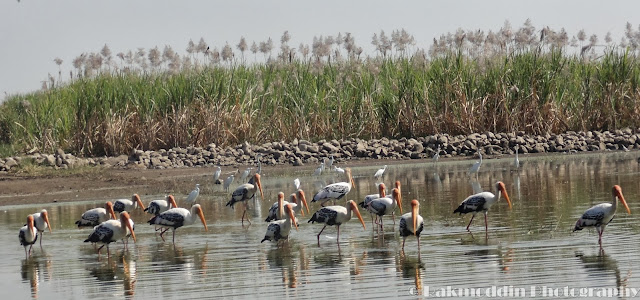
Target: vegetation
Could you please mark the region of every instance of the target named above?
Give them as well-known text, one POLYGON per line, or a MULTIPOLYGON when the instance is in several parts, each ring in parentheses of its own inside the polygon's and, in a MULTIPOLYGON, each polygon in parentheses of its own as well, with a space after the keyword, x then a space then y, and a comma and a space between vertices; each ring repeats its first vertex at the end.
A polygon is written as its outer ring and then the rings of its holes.
POLYGON ((428 51, 416 47, 413 37, 403 30, 393 32, 390 37, 383 32, 373 35, 372 44, 376 50, 375 56, 366 56, 350 34, 315 38, 311 47, 302 44, 296 49, 289 46, 288 31, 282 36, 279 54, 272 58, 272 39, 249 46, 243 37, 237 45, 239 59, 230 45, 211 49, 202 38, 198 44, 190 42, 185 56, 181 56, 169 47, 117 54, 115 60, 106 44, 100 53, 83 54, 74 60, 69 82, 58 85, 52 75, 41 91, 9 97, 0 110, 0 149, 39 149, 49 152, 59 147, 81 155, 111 155, 127 153, 132 149, 156 149, 190 145, 256 143, 274 140, 397 137, 422 136, 440 132, 455 134, 490 131, 499 132, 523 131, 536 134, 555 133, 571 130, 607 130, 630 126, 640 126, 640 64, 638 57, 640 34, 628 24, 625 39, 614 45, 609 34, 602 46, 594 34, 590 38, 582 31, 570 40, 564 29, 556 32, 547 27, 537 31, 528 20, 519 30, 512 29, 508 21, 498 32, 460 31, 436 38, 428 51), (248 50, 252 52, 255 62, 247 62, 248 50))

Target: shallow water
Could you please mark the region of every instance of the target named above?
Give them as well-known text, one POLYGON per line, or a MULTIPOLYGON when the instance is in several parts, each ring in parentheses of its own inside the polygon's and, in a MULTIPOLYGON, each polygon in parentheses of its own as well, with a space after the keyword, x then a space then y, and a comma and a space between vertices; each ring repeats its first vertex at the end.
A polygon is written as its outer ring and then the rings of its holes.
MULTIPOLYGON (((122 243, 111 244, 111 258, 104 251, 99 257, 91 245, 82 242, 91 230, 75 228, 74 223, 84 211, 102 205, 105 199, 46 205, 0 207, 0 285, 10 299, 40 298, 44 299, 159 298, 175 299, 219 296, 241 298, 274 297, 316 298, 320 296, 357 298, 410 297, 412 293, 430 292, 433 297, 442 289, 475 288, 484 290, 495 287, 512 286, 511 290, 541 297, 545 286, 562 297, 566 286, 578 295, 582 288, 608 288, 624 292, 626 288, 640 288, 640 279, 632 275, 640 270, 638 213, 640 209, 640 190, 638 152, 603 154, 559 155, 539 157, 520 156, 523 166, 519 172, 511 169, 512 158, 484 160, 477 180, 468 178, 467 171, 474 160, 418 164, 414 161, 390 166, 383 178, 389 187, 397 179, 403 183, 404 211, 408 210, 411 199, 420 200, 420 214, 426 219, 419 254, 415 238, 408 237, 405 252, 401 252, 402 239, 390 218, 386 217, 384 235, 372 231, 369 215, 363 211, 366 230, 354 219, 341 227, 340 248, 336 243, 336 229, 327 227, 317 246, 316 235, 323 226, 307 223, 309 216, 297 216, 301 222, 299 230, 292 232, 290 241, 279 247, 272 243, 259 243, 266 230, 265 217, 278 192, 293 193, 293 179, 299 177, 309 199, 316 188, 341 179, 336 176, 311 177, 313 168, 288 170, 289 174, 273 171, 262 176, 266 200, 252 202, 249 207, 253 225, 241 227, 242 204, 232 210, 225 206, 229 196, 210 182, 199 182, 203 186, 198 202, 203 206, 209 229, 207 233, 200 223, 177 230, 175 248, 171 243, 170 231, 164 243, 145 222, 150 217, 138 209, 131 214, 136 224, 137 242, 124 251, 122 243), (575 220, 591 205, 611 201, 611 186, 620 184, 633 214, 629 216, 622 208, 604 234, 603 250, 599 250, 595 230, 571 233, 575 220), (489 239, 485 239, 482 215, 478 215, 471 227, 473 234, 466 233, 465 227, 470 217, 451 214, 460 202, 477 188, 488 189, 499 179, 505 183, 513 203, 512 210, 503 199, 489 211, 489 239), (27 259, 17 239, 18 230, 25 222, 26 216, 43 208, 49 211, 54 233, 45 233, 42 248, 35 244, 31 258, 27 259)), ((357 188, 346 197, 359 201, 366 195, 375 192, 374 173, 382 163, 353 169, 357 188)), ((143 202, 164 198, 160 192, 156 195, 142 195, 143 202)), ((180 206, 187 195, 175 195, 180 206)), ((319 206, 311 204, 312 213, 319 206)))

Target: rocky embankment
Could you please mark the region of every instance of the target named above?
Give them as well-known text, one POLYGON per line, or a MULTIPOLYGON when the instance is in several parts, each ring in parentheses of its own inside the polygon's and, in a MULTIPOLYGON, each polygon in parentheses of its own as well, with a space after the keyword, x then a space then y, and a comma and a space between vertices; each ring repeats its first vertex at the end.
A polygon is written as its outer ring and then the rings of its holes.
POLYGON ((164 149, 153 151, 134 150, 131 154, 114 157, 80 158, 59 149, 53 154, 33 154, 0 159, 0 170, 5 172, 17 167, 24 163, 28 163, 64 169, 87 165, 120 168, 148 168, 159 169, 204 166, 229 166, 255 164, 257 155, 263 164, 269 165, 288 164, 299 166, 306 164, 314 164, 331 155, 338 162, 362 159, 420 159, 432 157, 440 146, 440 157, 468 156, 473 155, 479 150, 484 154, 490 155, 513 154, 517 145, 520 153, 575 152, 636 149, 640 147, 640 128, 636 130, 627 128, 622 130, 608 131, 567 132, 562 134, 528 135, 523 132, 513 133, 495 133, 487 132, 482 134, 458 135, 438 134, 424 137, 393 139, 382 138, 369 140, 351 139, 312 142, 304 140, 295 140, 289 143, 281 142, 273 142, 256 145, 246 143, 231 147, 221 147, 215 144, 211 144, 205 147, 195 147, 164 149))

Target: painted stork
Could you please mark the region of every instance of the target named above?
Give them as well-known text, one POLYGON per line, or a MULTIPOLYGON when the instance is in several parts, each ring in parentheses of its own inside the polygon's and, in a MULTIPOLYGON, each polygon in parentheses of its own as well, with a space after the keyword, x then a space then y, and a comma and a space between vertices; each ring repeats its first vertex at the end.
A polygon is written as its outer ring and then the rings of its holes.
POLYGON ((308 206, 302 190, 298 191, 302 193, 300 199, 301 204, 298 201, 298 197, 299 193, 293 193, 289 196, 291 201, 284 201, 284 193, 280 192, 278 195, 278 201, 272 205, 269 211, 268 216, 265 220, 265 222, 269 222, 277 220, 281 220, 286 218, 284 206, 291 205, 294 212, 304 216, 304 212, 303 205, 308 211, 308 206))
POLYGON ((423 218, 419 214, 419 202, 415 199, 411 201, 412 211, 401 216, 399 223, 399 232, 403 239, 402 250, 404 251, 405 242, 407 237, 411 235, 416 236, 417 240, 418 248, 418 252, 420 252, 420 235, 423 229, 424 225, 423 218))
POLYGON ((596 227, 599 236, 598 241, 599 245, 602 246, 602 235, 606 226, 613 220, 617 207, 617 200, 620 200, 629 214, 631 213, 622 193, 620 186, 614 185, 612 190, 613 198, 611 203, 604 203, 596 205, 587 210, 578 220, 575 225, 574 232, 582 229, 586 227, 596 227))
POLYGON ((116 212, 120 213, 125 211, 130 212, 139 207, 144 210, 146 208, 145 207, 140 198, 138 194, 133 194, 131 200, 127 199, 119 199, 114 202, 113 209, 116 212))
POLYGON ((20 244, 24 246, 26 259, 30 256, 32 247, 37 240, 37 230, 34 225, 34 219, 33 215, 27 215, 27 221, 26 225, 21 228, 19 232, 19 236, 20 244), (27 252, 27 246, 29 246, 29 250, 27 252))
POLYGON ((99 252, 105 245, 107 246, 108 256, 110 256, 109 244, 125 238, 130 233, 135 243, 136 239, 129 214, 124 210, 120 215, 119 220, 108 220, 95 227, 94 230, 84 242, 99 243, 104 244, 96 250, 99 252))
POLYGON ((384 167, 380 169, 379 169, 375 172, 374 177, 378 179, 379 181, 380 179, 383 175, 387 168, 387 165, 384 165, 384 167))
POLYGON ((107 201, 104 208, 97 208, 91 209, 82 214, 81 219, 75 222, 78 228, 83 227, 94 227, 110 219, 117 219, 113 207, 112 203, 107 201))
POLYGON ((51 234, 52 231, 48 216, 48 213, 46 209, 44 209, 40 211, 42 212, 31 214, 32 215, 34 219, 34 224, 39 234, 40 238, 40 247, 42 243, 42 241, 43 233, 47 228, 51 234))
POLYGON ((199 204, 194 204, 190 210, 183 208, 172 208, 154 217, 147 222, 152 225, 157 225, 165 228, 160 235, 164 242, 165 241, 163 235, 168 229, 172 229, 173 233, 173 243, 175 246, 175 232, 177 228, 184 226, 193 224, 196 220, 196 216, 199 217, 206 231, 208 231, 208 229, 202 209, 199 204))
MULTIPOLYGON (((383 182, 378 185, 379 193, 377 194, 372 194, 365 196, 364 201, 359 203, 359 206, 363 208, 363 209, 367 209, 368 206, 372 200, 377 199, 382 197, 386 197, 386 188, 383 182)), ((371 216, 372 227, 373 227, 374 221, 374 214, 370 212, 371 216)), ((376 216, 376 221, 377 219, 377 214, 376 216)))
POLYGON ((479 150, 478 150, 477 154, 479 155, 479 161, 476 161, 469 170, 468 173, 469 175, 474 174, 478 174, 480 167, 482 163, 482 156, 479 150))
POLYGON ((352 216, 352 212, 356 212, 355 213, 364 228, 366 231, 366 226, 358 209, 356 204, 353 200, 349 200, 346 207, 340 206, 330 206, 324 207, 319 210, 313 214, 312 218, 307 223, 313 223, 317 222, 326 224, 324 226, 317 236, 318 245, 320 244, 319 239, 321 234, 327 226, 337 225, 337 242, 339 246, 340 225, 350 220, 352 216))
POLYGON ((503 182, 499 181, 495 183, 495 194, 488 192, 481 192, 470 196, 465 199, 453 213, 465 214, 472 213, 472 217, 466 228, 469 232, 469 227, 475 216, 479 212, 483 212, 485 219, 485 231, 487 239, 488 237, 488 233, 487 212, 492 205, 499 200, 501 195, 505 197, 510 209, 512 206, 510 199, 507 193, 506 188, 503 182))
POLYGON ((338 200, 344 197, 348 193, 350 192, 351 188, 355 185, 352 177, 350 168, 345 168, 345 174, 347 175, 348 181, 335 183, 328 185, 315 194, 311 202, 315 202, 320 201, 322 207, 329 200, 333 199, 338 200))
POLYGON ((267 228, 267 231, 261 243, 265 241, 271 241, 288 240, 289 235, 292 225, 298 230, 298 226, 296 222, 295 214, 291 204, 286 204, 284 207, 284 211, 288 214, 289 218, 287 218, 270 222, 267 228))
POLYGON ((159 215, 159 214, 164 212, 171 208, 175 208, 179 206, 176 204, 174 196, 170 195, 169 195, 165 197, 165 200, 154 200, 149 203, 148 207, 144 209, 144 211, 150 214, 155 215, 159 215))
POLYGON ((200 191, 200 185, 198 184, 196 184, 194 190, 191 191, 187 197, 188 198, 184 201, 188 204, 186 205, 193 205, 199 195, 200 191))
MULTIPOLYGON (((260 178, 261 178, 260 174, 254 174, 248 183, 243 184, 236 188, 232 195, 231 200, 226 203, 226 206, 231 206, 232 210, 237 202, 245 202, 245 208, 242 217, 242 225, 244 222, 244 217, 246 213, 248 205, 248 200, 253 199, 257 190, 260 190, 261 199, 265 199, 264 198, 261 181, 260 178)), ((247 216, 247 221, 251 224, 249 219, 247 216)))
MULTIPOLYGON (((371 200, 366 207, 369 212, 378 216, 379 224, 380 229, 384 230, 383 224, 382 217, 386 215, 392 214, 397 206, 400 208, 400 212, 402 213, 402 202, 400 191, 398 188, 393 188, 391 196, 382 197, 375 199, 371 200)), ((395 224, 395 216, 394 218, 394 226, 395 224)))
POLYGON ((213 175, 214 184, 219 184, 221 183, 219 179, 221 174, 221 168, 219 165, 216 169, 216 170, 213 175))

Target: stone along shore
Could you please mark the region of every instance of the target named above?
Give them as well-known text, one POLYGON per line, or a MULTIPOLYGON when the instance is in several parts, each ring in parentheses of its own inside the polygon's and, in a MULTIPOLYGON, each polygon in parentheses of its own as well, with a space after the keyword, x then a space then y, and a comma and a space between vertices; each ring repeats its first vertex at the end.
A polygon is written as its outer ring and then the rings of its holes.
POLYGON ((205 147, 172 148, 155 151, 134 150, 128 155, 87 158, 77 157, 60 149, 53 154, 44 154, 38 153, 14 157, 0 158, 0 171, 5 172, 27 162, 49 167, 64 169, 82 166, 100 166, 116 168, 138 168, 161 169, 187 167, 255 165, 257 155, 263 164, 270 165, 289 164, 295 166, 318 163, 323 159, 332 155, 337 163, 352 160, 377 159, 422 159, 432 157, 440 146, 440 157, 454 157, 475 155, 478 150, 487 155, 513 154, 517 145, 520 153, 577 152, 612 150, 627 150, 640 148, 640 129, 625 128, 621 130, 609 131, 566 132, 562 134, 528 135, 523 132, 511 133, 490 133, 463 135, 437 134, 423 137, 394 139, 385 138, 368 140, 355 139, 309 141, 294 139, 291 143, 279 142, 272 142, 259 145, 252 145, 246 142, 235 146, 221 147, 213 143, 205 147))

